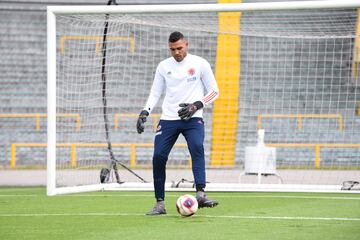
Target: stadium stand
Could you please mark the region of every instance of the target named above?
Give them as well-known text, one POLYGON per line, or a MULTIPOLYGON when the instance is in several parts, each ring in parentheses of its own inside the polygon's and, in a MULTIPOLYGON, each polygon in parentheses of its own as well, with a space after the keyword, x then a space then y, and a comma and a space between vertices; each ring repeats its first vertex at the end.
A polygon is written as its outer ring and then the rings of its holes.
MULTIPOLYGON (((290 143, 306 143, 315 144, 319 142, 325 142, 335 144, 342 144, 360 142, 360 134, 356 134, 353 129, 360 129, 360 117, 355 115, 356 103, 360 101, 360 94, 347 95, 347 99, 342 99, 338 93, 345 89, 358 92, 359 85, 345 81, 348 77, 348 72, 344 70, 349 68, 351 61, 341 66, 334 66, 337 58, 350 59, 352 57, 341 55, 352 51, 353 43, 349 41, 342 44, 343 50, 336 56, 326 54, 328 46, 325 41, 320 50, 314 49, 311 43, 304 46, 309 58, 314 57, 327 64, 311 68, 298 68, 298 77, 291 79, 306 87, 298 89, 291 97, 299 100, 292 106, 282 106, 281 110, 276 107, 276 92, 291 91, 292 83, 286 89, 288 79, 272 79, 271 76, 253 75, 254 69, 269 68, 270 59, 274 57, 271 49, 267 49, 266 41, 260 38, 258 44, 265 44, 261 52, 256 52, 255 45, 248 36, 241 37, 242 65, 241 77, 242 85, 240 95, 242 99, 258 98, 262 91, 252 83, 255 79, 269 83, 266 94, 262 96, 257 108, 251 108, 246 105, 246 101, 240 106, 237 135, 240 140, 235 149, 239 157, 244 155, 244 146, 255 144, 259 115, 292 114, 336 114, 342 117, 341 126, 338 118, 302 118, 301 130, 297 125, 296 118, 275 117, 271 118, 263 118, 261 124, 266 132, 267 126, 271 125, 271 132, 267 132, 265 142, 273 144, 290 143), (334 86, 328 93, 321 96, 314 94, 309 95, 309 87, 314 92, 324 92, 323 85, 330 80, 334 86), (322 112, 316 112, 318 98, 330 104, 322 108, 322 112), (313 78, 300 78, 303 76, 313 76, 313 78), (271 84, 272 81, 279 81, 275 84, 271 84), (331 71, 335 67, 338 71, 331 71), (354 103, 353 107, 348 105, 354 103)), ((105 4, 106 1, 93 0, 75 1, 66 0, 58 1, 24 1, 0 2, 0 54, 2 59, 0 63, 0 114, 46 114, 46 5, 73 4, 105 4)), ((0 117, 0 165, 6 168, 10 167, 11 143, 46 143, 46 123, 45 118, 37 119, 33 117, 4 117, 0 117)), ((336 151, 337 147, 322 150, 321 158, 326 160, 321 162, 322 167, 327 165, 326 159, 331 159, 331 165, 350 164, 357 159, 360 154, 359 147, 350 148, 345 151, 336 151)), ((299 159, 315 159, 316 151, 312 148, 303 148, 299 149, 283 147, 278 150, 278 165, 291 165, 299 159)), ((26 165, 36 165, 45 166, 46 148, 38 148, 26 147, 16 153, 17 166, 26 165)), ((113 138, 128 141, 134 136, 117 130, 117 128, 133 128, 134 119, 125 117, 117 122, 114 114, 110 119, 117 124, 112 126, 114 130, 113 138)), ((296 51, 297 45, 290 42, 295 40, 283 40, 283 52, 277 53, 276 57, 282 59, 285 65, 290 53, 296 61, 300 66, 302 56, 296 51)), ((122 4, 139 4, 174 3, 169 1, 130 1, 121 1, 122 4)), ((211 129, 207 128, 207 137, 205 142, 207 158, 209 158, 211 145, 211 129)), ((209 3, 217 1, 200 1, 182 0, 181 3, 209 3)), ((251 17, 244 14, 242 18, 242 25, 246 26, 251 17)), ((210 53, 206 57, 213 66, 216 58, 210 53)), ((143 161, 151 156, 149 152, 145 152, 138 160, 143 161)), ((130 150, 119 150, 118 154, 131 156, 130 150)), ((201 46, 194 45, 191 50, 196 54, 201 46)), ((205 122, 211 125, 212 120, 208 113, 205 122)), ((242 165, 243 158, 238 157, 237 165, 242 165)), ((291 22, 279 27, 286 29, 291 22)), ((76 122, 73 118, 72 123, 76 129, 76 122)), ((334 39, 334 44, 342 39, 334 39)), ((151 142, 151 139, 145 139, 144 142, 151 142)), ((356 25, 355 21, 348 24, 356 25)))

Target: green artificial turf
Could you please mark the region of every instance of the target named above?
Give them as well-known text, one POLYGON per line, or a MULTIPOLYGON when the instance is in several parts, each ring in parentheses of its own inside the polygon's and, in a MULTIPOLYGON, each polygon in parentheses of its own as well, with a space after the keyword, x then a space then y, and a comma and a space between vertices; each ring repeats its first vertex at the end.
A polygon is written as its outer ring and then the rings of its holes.
POLYGON ((161 216, 147 216, 143 215, 154 205, 153 192, 94 192, 48 197, 44 188, 0 188, 0 240, 23 239, 64 239, 68 240, 77 239, 91 240, 100 239, 138 239, 142 240, 153 239, 175 240, 180 239, 212 240, 225 239, 264 239, 268 240, 291 239, 335 239, 342 240, 351 239, 356 240, 360 239, 360 194, 292 193, 232 193, 226 192, 208 193, 209 197, 216 199, 221 203, 214 209, 200 209, 193 217, 181 217, 176 211, 175 204, 177 197, 184 193, 176 192, 168 192, 166 196, 166 207, 169 214, 161 216))

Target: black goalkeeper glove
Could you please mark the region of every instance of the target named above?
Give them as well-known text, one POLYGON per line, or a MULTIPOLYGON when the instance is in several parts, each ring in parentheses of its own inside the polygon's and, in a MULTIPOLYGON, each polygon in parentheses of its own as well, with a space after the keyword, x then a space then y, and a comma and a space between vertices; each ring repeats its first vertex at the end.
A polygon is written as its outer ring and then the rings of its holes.
POLYGON ((137 122, 137 131, 140 135, 143 131, 144 133, 144 124, 147 120, 147 116, 149 116, 149 112, 145 110, 142 110, 140 114, 139 115, 137 122))
POLYGON ((182 103, 178 106, 182 108, 178 111, 178 116, 183 120, 188 120, 193 116, 196 111, 202 108, 203 108, 203 104, 201 101, 197 101, 193 103, 182 103))

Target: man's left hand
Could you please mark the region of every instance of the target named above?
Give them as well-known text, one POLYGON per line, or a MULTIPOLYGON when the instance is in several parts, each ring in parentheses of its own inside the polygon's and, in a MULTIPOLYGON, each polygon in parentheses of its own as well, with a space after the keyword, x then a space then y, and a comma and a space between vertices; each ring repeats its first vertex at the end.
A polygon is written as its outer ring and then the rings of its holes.
POLYGON ((182 108, 178 111, 178 116, 183 120, 188 120, 193 116, 195 112, 203 107, 203 103, 201 101, 197 101, 193 103, 182 103, 178 106, 182 108))

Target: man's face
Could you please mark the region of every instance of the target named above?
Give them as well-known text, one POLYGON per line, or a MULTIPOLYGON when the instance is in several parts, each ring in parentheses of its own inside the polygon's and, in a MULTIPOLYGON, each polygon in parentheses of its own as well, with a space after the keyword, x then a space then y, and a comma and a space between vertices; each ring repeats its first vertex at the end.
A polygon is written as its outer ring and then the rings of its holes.
POLYGON ((185 39, 181 39, 176 42, 173 43, 169 42, 169 47, 171 54, 177 62, 180 62, 186 57, 188 48, 188 43, 185 39))

